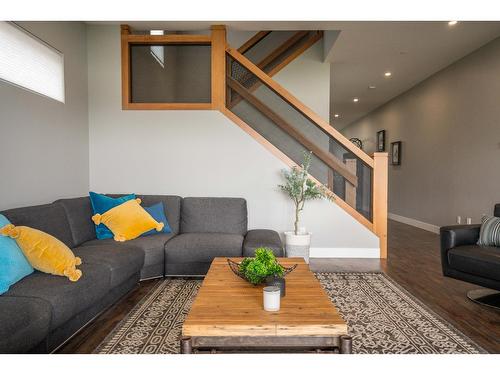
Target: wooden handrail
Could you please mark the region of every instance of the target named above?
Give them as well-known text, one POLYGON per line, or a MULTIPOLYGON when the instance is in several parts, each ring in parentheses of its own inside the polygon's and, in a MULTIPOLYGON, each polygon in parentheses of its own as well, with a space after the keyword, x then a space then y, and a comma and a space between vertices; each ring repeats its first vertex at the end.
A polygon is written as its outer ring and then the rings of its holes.
MULTIPOLYGON (((323 31, 319 31, 309 36, 307 40, 294 50, 275 66, 265 73, 272 77, 285 67, 292 61, 317 42, 323 35, 323 31)), ((276 49, 272 54, 272 59, 265 58, 259 63, 257 65, 263 72, 267 66, 280 55, 310 32, 306 31, 303 31, 295 34, 281 46, 276 49)), ((259 88, 262 83, 258 80, 248 88, 250 92, 253 92, 259 88)), ((230 108, 238 104, 240 99, 235 97, 234 101, 230 102, 230 108)), ((251 73, 248 73, 240 79, 241 81, 245 81, 251 78, 251 73)))
POLYGON ((374 163, 372 158, 354 145, 350 141, 312 110, 305 105, 289 92, 244 56, 236 50, 232 48, 229 48, 225 51, 238 62, 260 79, 263 83, 284 100, 303 115, 319 128, 322 129, 329 134, 347 150, 351 151, 355 155, 371 168, 373 168, 374 163))
MULTIPOLYGON (((268 55, 261 60, 257 65, 260 69, 265 70, 266 67, 277 58, 301 39, 306 36, 310 32, 306 31, 299 31, 274 50, 268 55)), ((244 82, 252 77, 251 73, 247 73, 239 80, 244 82)))
POLYGON ((126 41, 130 44, 196 44, 200 45, 207 44, 207 45, 211 44, 211 36, 209 35, 178 34, 154 35, 142 34, 127 34, 126 41))
POLYGON ((301 39, 305 37, 310 31, 300 31, 296 33, 282 44, 275 49, 268 55, 260 61, 257 65, 260 69, 264 70, 267 65, 268 65, 286 51, 290 48, 301 39))
MULTIPOLYGON (((239 117, 226 108, 221 112, 232 121, 274 155, 283 162, 290 167, 297 166, 299 165, 296 163, 270 142, 239 117)), ((332 191, 327 190, 328 194, 333 201, 365 227, 369 230, 373 232, 373 224, 353 207, 349 205, 332 191)), ((321 182, 311 175, 308 177, 315 182, 319 186, 324 186, 321 182)))
POLYGON ((323 31, 319 31, 309 36, 307 40, 303 43, 278 64, 266 73, 271 77, 275 75, 292 61, 299 56, 313 45, 319 40, 323 37, 323 31))
POLYGON ((320 148, 306 136, 291 125, 272 109, 251 93, 247 89, 234 79, 227 77, 227 84, 249 103, 273 122, 298 142, 304 146, 308 151, 312 151, 314 155, 315 155, 327 165, 341 175, 355 187, 358 185, 358 177, 350 171, 346 166, 329 152, 320 148))
MULTIPOLYGON (((309 31, 299 31, 281 45, 279 46, 268 55, 261 60, 257 65, 260 69, 264 70, 267 65, 268 65, 288 49, 306 35, 309 31)), ((240 81, 244 82, 252 77, 251 73, 247 73, 241 77, 240 81)), ((241 53, 239 48, 238 51, 241 53)))
POLYGON ((239 52, 243 54, 249 50, 253 47, 264 38, 272 32, 273 31, 261 31, 257 33, 251 38, 241 46, 238 49, 239 52))

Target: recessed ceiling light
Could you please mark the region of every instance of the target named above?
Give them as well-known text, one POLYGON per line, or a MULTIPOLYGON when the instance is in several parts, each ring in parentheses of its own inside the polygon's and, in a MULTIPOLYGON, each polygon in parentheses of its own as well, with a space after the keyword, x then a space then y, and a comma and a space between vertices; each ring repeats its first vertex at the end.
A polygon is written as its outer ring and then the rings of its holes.
POLYGON ((387 77, 393 76, 391 75, 393 74, 389 71, 388 71, 384 73, 384 76, 387 77))
POLYGON ((449 26, 453 26, 457 24, 459 22, 457 21, 449 21, 448 24, 449 26))
POLYGON ((339 114, 334 114, 334 117, 337 118, 339 117, 339 114))
POLYGON ((368 89, 376 89, 376 86, 374 85, 370 85, 369 84, 368 89))
POLYGON ((353 102, 358 102, 359 100, 359 98, 355 97, 354 99, 353 97, 353 102))

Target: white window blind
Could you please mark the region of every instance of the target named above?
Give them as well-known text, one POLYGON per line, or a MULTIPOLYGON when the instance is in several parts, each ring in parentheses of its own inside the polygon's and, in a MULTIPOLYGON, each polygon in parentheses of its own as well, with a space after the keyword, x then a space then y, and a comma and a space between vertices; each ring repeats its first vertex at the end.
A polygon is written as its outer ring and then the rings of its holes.
POLYGON ((64 89, 64 55, 26 31, 12 23, 2 21, 0 24, 0 79, 34 92, 54 99, 64 103, 65 98, 64 89))

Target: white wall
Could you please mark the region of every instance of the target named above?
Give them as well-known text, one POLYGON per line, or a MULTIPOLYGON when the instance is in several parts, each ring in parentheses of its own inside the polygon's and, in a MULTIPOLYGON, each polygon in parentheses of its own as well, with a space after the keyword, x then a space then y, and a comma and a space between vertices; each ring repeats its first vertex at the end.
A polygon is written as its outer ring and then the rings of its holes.
POLYGON ((323 44, 319 41, 293 61, 272 78, 281 85, 328 122, 329 118, 330 94, 330 63, 323 63, 323 44))
POLYGON ((66 99, 64 104, 0 81, 0 169, 1 173, 0 194, 0 209, 4 209, 50 202, 58 198, 80 196, 88 193, 89 181, 87 95, 86 26, 82 23, 74 22, 21 22, 20 25, 52 46, 64 53, 66 99))
MULTIPOLYGON (((292 205, 275 187, 281 182, 280 170, 286 167, 283 163, 219 112, 211 111, 121 111, 119 27, 113 26, 93 26, 88 26, 90 161, 90 188, 102 192, 132 192, 148 194, 177 194, 183 196, 233 196, 246 198, 248 203, 250 228, 270 228, 283 231, 292 227, 292 205)), ((332 202, 311 202, 303 215, 303 225, 313 232, 313 247, 378 249, 377 238, 332 202)), ((316 109, 328 115, 328 96, 325 107, 316 109)), ((326 80, 326 93, 330 89, 326 80)))

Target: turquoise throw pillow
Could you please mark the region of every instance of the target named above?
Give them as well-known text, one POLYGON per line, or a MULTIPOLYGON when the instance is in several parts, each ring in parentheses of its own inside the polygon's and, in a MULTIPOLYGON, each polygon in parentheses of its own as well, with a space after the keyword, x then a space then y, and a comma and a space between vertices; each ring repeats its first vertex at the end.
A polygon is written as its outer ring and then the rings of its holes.
MULTIPOLYGON (((11 239, 11 238, 0 235, 0 295, 8 291, 8 290, 12 285, 34 272, 33 268, 25 257, 15 240, 11 239)), ((0 214, 0 229, 11 222, 6 217, 0 214)))
MULTIPOLYGON (((132 200, 136 198, 135 194, 131 194, 127 195, 117 198, 112 198, 105 195, 96 193, 94 192, 90 192, 89 195, 93 212, 93 215, 98 214, 103 214, 113 208, 127 201, 132 200)), ((96 226, 95 225, 97 239, 101 240, 106 239, 113 238, 114 236, 110 230, 102 223, 96 226)))
POLYGON ((142 207, 158 222, 162 222, 164 225, 163 230, 159 232, 153 229, 141 235, 142 236, 147 236, 156 234, 161 233, 171 233, 172 231, 166 218, 164 206, 163 201, 153 205, 149 207, 142 207))

